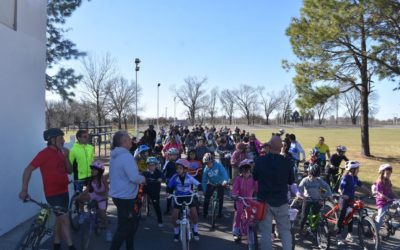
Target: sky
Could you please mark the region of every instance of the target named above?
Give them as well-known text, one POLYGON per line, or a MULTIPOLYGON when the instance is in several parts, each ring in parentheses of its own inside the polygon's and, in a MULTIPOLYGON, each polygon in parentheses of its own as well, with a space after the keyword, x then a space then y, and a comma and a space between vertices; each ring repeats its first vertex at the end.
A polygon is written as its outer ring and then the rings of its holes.
MULTIPOLYGON (((85 1, 68 20, 66 24, 70 29, 66 36, 76 43, 80 50, 100 56, 109 53, 117 62, 119 73, 127 79, 135 80, 134 59, 139 57, 141 61, 138 82, 142 89, 141 105, 145 108, 139 115, 146 117, 157 117, 157 83, 161 83, 160 90, 160 116, 165 116, 166 110, 168 116, 174 116, 174 89, 182 85, 186 77, 191 76, 200 78, 207 77, 206 89, 217 87, 220 91, 226 88, 235 88, 242 84, 265 87, 266 91, 276 93, 292 83, 294 72, 288 72, 282 68, 282 59, 292 61, 296 60, 285 32, 293 16, 299 16, 302 0, 271 1, 259 0, 142 0, 92 0, 89 2, 85 1)), ((384 81, 377 83, 380 110, 376 118, 383 119, 393 118, 395 114, 400 115, 399 91, 393 93, 394 83, 384 81)), ((176 114, 177 118, 185 118, 183 104, 176 103, 176 114)), ((79 61, 68 61, 65 65, 79 69, 81 66, 79 61)), ((83 95, 79 88, 76 93, 79 98, 83 95)), ((47 93, 48 99, 54 99, 54 95, 47 93)))

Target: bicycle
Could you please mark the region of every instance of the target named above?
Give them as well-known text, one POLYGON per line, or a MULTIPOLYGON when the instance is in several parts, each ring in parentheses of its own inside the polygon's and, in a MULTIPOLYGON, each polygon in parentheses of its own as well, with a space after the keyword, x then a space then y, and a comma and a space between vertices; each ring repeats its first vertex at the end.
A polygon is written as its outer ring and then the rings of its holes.
POLYGON ((289 203, 288 215, 290 223, 290 230, 292 237, 292 250, 296 249, 295 248, 295 235, 294 231, 296 218, 299 211, 298 209, 294 208, 293 207, 295 203, 294 201, 293 201, 289 203))
MULTIPOLYGON (((384 241, 389 240, 390 236, 394 236, 397 230, 400 230, 400 199, 396 199, 398 200, 393 200, 388 211, 386 213, 383 218, 383 222, 381 228, 377 230, 379 230, 379 236, 380 234, 382 240, 384 241)), ((375 222, 376 220, 377 213, 374 213, 372 217, 375 222)))
MULTIPOLYGON (((212 194, 210 201, 211 215, 211 230, 215 230, 216 226, 216 221, 218 217, 218 209, 220 205, 220 203, 218 197, 218 187, 223 185, 219 184, 218 184, 213 192, 213 196, 212 194)), ((228 187, 228 185, 224 187, 224 188, 228 187)))
POLYGON ((188 195, 179 195, 179 196, 172 194, 167 197, 169 198, 173 198, 176 205, 181 206, 182 213, 181 214, 181 218, 177 220, 177 224, 179 224, 180 232, 180 239, 182 247, 182 250, 189 250, 189 246, 190 242, 193 237, 191 230, 191 227, 189 213, 189 206, 193 201, 194 197, 198 197, 197 192, 192 193, 194 194, 188 195), (188 202, 184 201, 180 203, 177 200, 177 198, 184 198, 186 197, 190 197, 190 201, 188 202))
POLYGON ((102 233, 102 228, 99 221, 98 214, 98 202, 107 201, 105 200, 97 201, 93 200, 89 200, 91 201, 83 202, 84 208, 83 213, 82 211, 83 219, 83 223, 80 225, 82 226, 80 235, 81 237, 81 249, 85 250, 89 249, 90 244, 90 240, 92 237, 93 232, 95 232, 95 235, 98 236, 102 233))
POLYGON ((258 236, 257 219, 256 217, 258 208, 255 203, 256 199, 252 197, 243 197, 239 196, 234 198, 234 200, 240 200, 244 206, 243 212, 241 216, 240 230, 240 234, 236 238, 234 237, 235 242, 241 241, 241 236, 243 235, 247 236, 248 248, 250 250, 257 250, 259 246, 258 240, 258 236), (246 202, 247 199, 250 202, 246 202))
MULTIPOLYGON (((307 217, 307 221, 305 225, 307 234, 311 235, 315 240, 319 249, 329 249, 331 241, 328 227, 328 223, 321 213, 321 209, 318 213, 313 213, 312 210, 311 210, 307 217)), ((314 202, 321 202, 325 203, 327 199, 319 199, 315 200, 310 198, 305 198, 306 200, 314 202)), ((296 201, 301 198, 296 197, 293 201, 291 205, 291 208, 296 201)))
MULTIPOLYGON (((375 223, 369 216, 361 197, 356 197, 356 200, 350 204, 351 205, 347 208, 346 215, 343 221, 343 225, 348 225, 353 219, 357 219, 357 232, 360 244, 361 247, 365 249, 379 249, 379 243, 380 245, 378 234, 375 223)), ((329 208, 327 212, 323 212, 323 216, 331 227, 337 224, 339 216, 339 206, 338 199, 341 195, 335 194, 333 196, 336 200, 335 204, 327 201, 325 205, 329 208)))
POLYGON ((52 212, 56 214, 66 212, 64 208, 56 206, 54 207, 48 204, 39 202, 31 198, 29 198, 23 201, 26 202, 30 202, 34 203, 40 207, 40 211, 33 222, 28 230, 24 234, 17 245, 16 250, 23 250, 27 249, 38 250, 43 239, 45 235, 53 235, 53 230, 48 224, 48 219, 52 212))

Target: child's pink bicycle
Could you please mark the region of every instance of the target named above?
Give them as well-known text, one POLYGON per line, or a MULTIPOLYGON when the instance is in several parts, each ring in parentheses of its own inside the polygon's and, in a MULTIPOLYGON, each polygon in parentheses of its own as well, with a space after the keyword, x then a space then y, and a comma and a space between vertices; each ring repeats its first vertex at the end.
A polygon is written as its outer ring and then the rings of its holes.
POLYGON ((257 198, 249 197, 243 197, 239 196, 234 198, 236 200, 240 200, 244 206, 242 215, 241 216, 240 230, 240 234, 233 239, 237 242, 241 241, 241 236, 247 236, 248 248, 250 250, 255 250, 259 248, 258 239, 258 232, 257 223, 265 213, 265 203, 260 202, 255 199, 257 198))

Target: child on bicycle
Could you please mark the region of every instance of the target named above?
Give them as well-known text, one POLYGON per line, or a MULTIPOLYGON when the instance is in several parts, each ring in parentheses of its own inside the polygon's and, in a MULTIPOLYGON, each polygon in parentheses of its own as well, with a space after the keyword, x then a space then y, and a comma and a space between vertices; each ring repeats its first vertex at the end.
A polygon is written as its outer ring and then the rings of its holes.
POLYGON ((392 200, 397 198, 392 189, 392 184, 390 179, 392 172, 392 166, 388 164, 384 164, 379 167, 379 176, 376 182, 374 183, 376 196, 376 205, 378 209, 378 215, 376 216, 377 230, 379 230, 383 222, 384 215, 386 214, 390 207, 392 200))
MULTIPOLYGON (((235 178, 233 183, 232 196, 234 198, 239 196, 248 198, 253 197, 254 193, 258 192, 258 186, 257 182, 253 179, 251 174, 252 164, 253 160, 244 159, 239 165, 239 169, 240 175, 235 178)), ((235 212, 233 226, 233 231, 232 231, 234 238, 241 235, 240 228, 241 217, 244 209, 244 206, 241 200, 237 200, 235 203, 236 210, 235 212)))
POLYGON ((206 166, 203 173, 202 180, 202 189, 205 194, 204 200, 203 215, 204 218, 207 218, 208 213, 208 209, 211 197, 216 189, 217 190, 219 203, 218 214, 218 218, 222 218, 223 199, 224 193, 224 189, 228 181, 228 176, 226 171, 224 167, 219 163, 215 161, 213 157, 210 153, 206 153, 203 158, 203 162, 206 166))
POLYGON ((164 178, 163 174, 162 173, 157 167, 159 164, 158 158, 154 157, 149 157, 147 160, 147 171, 144 172, 143 175, 146 179, 145 190, 145 192, 148 196, 149 201, 152 203, 157 216, 158 226, 162 228, 163 224, 160 205, 160 199, 161 183, 164 178))
POLYGON ((137 163, 138 168, 140 173, 142 173, 147 170, 147 165, 146 161, 149 154, 150 147, 146 146, 148 145, 142 144, 144 145, 141 145, 135 150, 134 157, 137 163))
MULTIPOLYGON (((92 171, 92 175, 89 180, 88 188, 77 197, 76 200, 81 202, 93 200, 97 201, 98 207, 98 213, 100 221, 100 226, 107 229, 106 234, 106 241, 112 241, 112 235, 107 222, 106 212, 107 208, 108 192, 108 184, 104 176, 103 177, 104 171, 104 163, 100 161, 94 161, 90 166, 92 171)), ((83 220, 80 217, 80 222, 83 220)))
MULTIPOLYGON (((171 177, 168 183, 167 188, 167 192, 171 194, 174 193, 178 196, 180 195, 183 196, 192 195, 192 186, 197 187, 201 184, 199 182, 187 173, 189 166, 189 162, 185 159, 180 159, 175 162, 176 168, 176 174, 171 177)), ((197 200, 196 197, 193 197, 193 202, 189 205, 190 211, 190 217, 193 224, 193 236, 196 241, 200 240, 199 239, 198 226, 198 217, 196 207, 197 200)), ((174 203, 174 207, 172 215, 172 222, 174 229, 174 241, 177 242, 179 241, 179 227, 176 223, 178 219, 179 214, 182 208, 182 207, 174 203)), ((177 202, 182 203, 183 201, 188 202, 190 201, 191 197, 177 197, 177 202)))
MULTIPOLYGON (((336 149, 337 153, 333 154, 330 159, 330 165, 327 169, 326 174, 326 182, 331 185, 332 188, 334 192, 337 192, 339 185, 338 181, 339 175, 339 169, 342 161, 346 161, 345 162, 349 161, 345 154, 347 150, 348 149, 344 146, 340 145, 336 147, 336 149)), ((343 172, 343 167, 342 170, 343 172)))
MULTIPOLYGON (((354 203, 355 189, 356 186, 362 187, 362 183, 357 176, 359 172, 360 163, 356 161, 347 161, 345 169, 347 171, 346 175, 342 177, 339 188, 339 192, 341 196, 339 200, 339 216, 338 221, 336 227, 337 227, 337 231, 338 245, 343 245, 345 244, 341 235, 342 231, 344 227, 343 222, 346 216, 346 212, 348 207, 350 207, 354 203)), ((348 225, 348 233, 345 239, 346 241, 351 242, 353 241, 352 235, 353 227, 353 220, 351 220, 348 225)), ((366 192, 370 193, 369 190, 365 188, 366 192)))
POLYGON ((190 165, 188 173, 194 177, 194 178, 200 182, 201 182, 202 170, 202 162, 197 159, 196 150, 192 149, 188 151, 187 160, 189 161, 190 165))
MULTIPOLYGON (((175 163, 180 154, 177 148, 171 148, 166 152, 165 157, 166 155, 166 160, 163 169, 163 174, 166 179, 166 184, 168 184, 170 178, 172 178, 172 176, 176 174, 176 168, 175 163)), ((167 198, 167 205, 164 215, 168 214, 170 210, 172 200, 167 198)))
POLYGON ((305 234, 304 227, 311 209, 312 214, 318 214, 322 206, 320 199, 322 197, 326 198, 331 196, 332 194, 330 187, 326 182, 319 177, 320 171, 318 164, 314 164, 309 167, 308 176, 303 179, 298 186, 301 193, 300 197, 303 197, 302 212, 301 217, 300 228, 300 232, 305 234))

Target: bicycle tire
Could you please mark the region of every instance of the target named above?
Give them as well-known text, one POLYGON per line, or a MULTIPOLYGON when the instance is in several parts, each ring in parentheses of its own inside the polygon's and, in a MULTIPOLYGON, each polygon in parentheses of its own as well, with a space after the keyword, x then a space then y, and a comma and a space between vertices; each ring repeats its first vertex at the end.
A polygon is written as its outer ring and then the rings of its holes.
POLYGON ((317 232, 316 236, 317 240, 317 244, 319 248, 325 250, 330 248, 330 236, 328 226, 328 224, 326 220, 322 219, 318 224, 317 228, 317 232))
POLYGON ((90 241, 94 227, 94 218, 91 218, 91 215, 81 226, 81 249, 86 250, 88 250, 90 245, 90 241))
POLYGON ((187 231, 186 226, 187 225, 181 225, 180 232, 180 237, 182 248, 182 250, 189 250, 189 246, 187 236, 188 236, 188 232, 185 231, 187 231))
POLYGON ((68 214, 71 226, 71 228, 75 231, 79 231, 80 228, 79 219, 81 212, 78 210, 80 210, 79 206, 80 208, 79 202, 74 199, 79 195, 77 194, 75 194, 71 199, 69 205, 69 210, 68 214))
MULTIPOLYGON (((392 229, 389 223, 389 221, 393 218, 387 212, 384 216, 382 225, 380 229, 377 228, 379 236, 380 236, 383 241, 385 241, 389 239, 392 234, 392 229)), ((376 220, 376 216, 379 214, 376 212, 372 215, 372 219, 375 223, 376 220)))
POLYGON ((363 217, 358 220, 358 236, 360 244, 360 246, 364 249, 379 249, 380 242, 379 239, 378 233, 376 227, 376 225, 373 220, 369 217, 363 217), (366 238, 368 238, 372 241, 366 247, 366 238))
POLYGON ((40 232, 40 231, 44 230, 43 226, 38 227, 34 225, 32 225, 23 235, 19 241, 15 250, 29 250, 27 249, 34 250, 38 250, 40 245, 41 240, 43 236, 40 232))
POLYGON ((330 231, 333 235, 335 231, 335 227, 338 220, 338 215, 337 211, 333 211, 328 217, 326 217, 327 213, 332 211, 333 208, 334 210, 335 204, 331 203, 333 202, 327 201, 323 207, 321 209, 321 213, 323 217, 323 219, 326 219, 326 224, 327 222, 329 233, 330 231), (328 219, 336 221, 336 223, 333 223, 327 220, 328 219))
POLYGON ((211 228, 213 231, 216 227, 217 211, 217 206, 219 205, 217 201, 215 200, 211 203, 213 203, 212 208, 211 226, 211 228))

